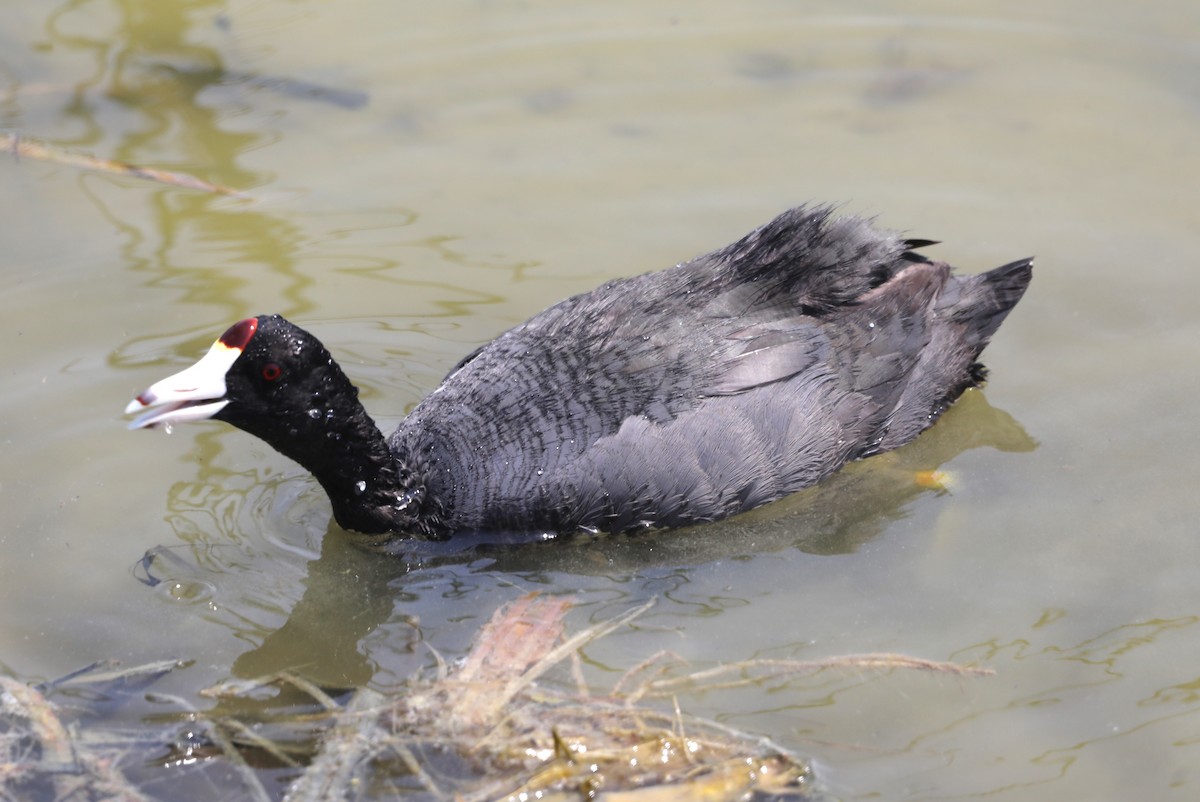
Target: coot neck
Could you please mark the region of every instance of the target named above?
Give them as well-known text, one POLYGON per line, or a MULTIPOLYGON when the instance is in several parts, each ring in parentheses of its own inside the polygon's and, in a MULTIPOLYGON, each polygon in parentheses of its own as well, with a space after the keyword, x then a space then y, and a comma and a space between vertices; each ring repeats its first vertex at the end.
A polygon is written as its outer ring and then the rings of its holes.
POLYGON ((378 427, 355 398, 353 411, 339 410, 342 416, 328 426, 316 443, 310 445, 305 456, 310 462, 304 463, 324 489, 331 502, 335 519, 342 528, 369 535, 416 532, 422 491, 414 482, 410 472, 395 459, 378 427))
POLYGON ((272 415, 243 416, 233 404, 215 416, 253 433, 311 472, 329 496, 337 523, 345 529, 368 535, 422 533, 421 510, 425 490, 419 479, 393 456, 383 436, 358 399, 358 390, 327 355, 323 364, 295 382, 295 387, 280 390, 308 400, 272 415))

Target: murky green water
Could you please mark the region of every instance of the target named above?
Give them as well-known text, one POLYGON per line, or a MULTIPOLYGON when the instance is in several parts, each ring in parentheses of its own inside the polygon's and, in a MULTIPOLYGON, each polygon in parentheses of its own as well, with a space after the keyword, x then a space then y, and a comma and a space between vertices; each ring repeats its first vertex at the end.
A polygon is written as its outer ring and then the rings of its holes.
MULTIPOLYGON (((0 158, 0 332, 4 391, 0 401, 0 667, 20 677, 57 677, 96 659, 195 661, 156 686, 205 707, 196 691, 219 680, 294 667, 321 681, 390 687, 433 660, 424 643, 453 659, 499 604, 529 590, 577 595, 576 628, 657 597, 651 614, 588 650, 588 677, 601 684, 662 649, 706 667, 721 661, 888 651, 990 666, 992 679, 845 672, 679 699, 682 708, 763 735, 816 760, 822 786, 840 799, 1195 799, 1200 790, 1200 538, 1196 537, 1200 299, 1200 8, 1193 2, 848 3, 289 3, 9 0, 0 11, 0 129, 69 150, 199 176, 249 196, 223 197, 23 158, 0 158), (933 253, 972 272, 1036 253, 1035 284, 986 353, 993 378, 908 450, 855 467, 828 486, 720 525, 644 538, 521 550, 492 560, 412 566, 359 553, 347 545, 315 484, 270 448, 215 423, 162 434, 126 431, 119 411, 137 390, 194 360, 232 320, 277 311, 318 332, 351 374, 386 431, 467 351, 555 300, 613 277, 666 266, 729 241, 787 207, 808 200, 833 201, 915 235, 945 240, 933 253), (942 465, 956 480, 947 493, 916 488, 904 470, 942 465), (135 565, 155 549, 154 589, 135 565)), ((170 774, 150 779, 147 791, 172 799, 170 774)), ((135 701, 121 713, 133 722, 153 711, 135 701)))

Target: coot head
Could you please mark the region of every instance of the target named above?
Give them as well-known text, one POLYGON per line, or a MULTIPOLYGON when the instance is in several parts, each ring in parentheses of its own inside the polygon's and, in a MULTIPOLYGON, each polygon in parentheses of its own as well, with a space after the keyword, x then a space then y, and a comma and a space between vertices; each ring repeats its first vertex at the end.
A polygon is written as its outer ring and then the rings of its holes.
POLYGON ((351 415, 357 407, 357 391, 316 337, 276 315, 244 319, 227 329, 198 363, 151 386, 128 405, 126 414, 146 410, 129 424, 133 429, 208 419, 222 420, 264 440, 289 457, 306 464, 305 453, 315 449, 314 438, 335 440, 341 437, 338 418, 351 415))
POLYGON ((330 404, 345 394, 357 394, 318 339, 278 316, 260 316, 239 321, 222 334, 198 363, 151 386, 128 405, 126 414, 145 410, 129 425, 133 429, 213 418, 222 420, 274 444, 282 437, 291 439, 326 423, 335 408, 330 404))
POLYGON ((126 413, 142 412, 130 425, 131 429, 207 419, 222 420, 254 435, 314 473, 331 499, 337 519, 344 527, 368 534, 415 527, 418 493, 407 486, 381 434, 358 400, 358 391, 317 338, 277 315, 245 319, 227 329, 198 363, 151 386, 127 406, 126 413))

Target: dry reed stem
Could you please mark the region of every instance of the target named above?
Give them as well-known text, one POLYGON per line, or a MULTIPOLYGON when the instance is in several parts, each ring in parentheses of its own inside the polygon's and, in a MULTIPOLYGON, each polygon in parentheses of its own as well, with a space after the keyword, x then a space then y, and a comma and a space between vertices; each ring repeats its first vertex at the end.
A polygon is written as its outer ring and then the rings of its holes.
POLYGON ((68 151, 51 144, 13 134, 0 133, 0 151, 6 151, 16 156, 87 170, 148 180, 163 184, 241 198, 249 197, 240 191, 183 173, 139 166, 68 151))

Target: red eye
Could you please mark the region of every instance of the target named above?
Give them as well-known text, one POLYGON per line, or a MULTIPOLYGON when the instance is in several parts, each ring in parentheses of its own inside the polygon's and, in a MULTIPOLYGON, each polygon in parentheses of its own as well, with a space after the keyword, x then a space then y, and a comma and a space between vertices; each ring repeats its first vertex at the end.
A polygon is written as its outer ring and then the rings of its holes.
POLYGON ((272 362, 264 365, 261 372, 263 379, 269 382, 273 382, 280 378, 282 374, 282 368, 277 364, 272 362))

